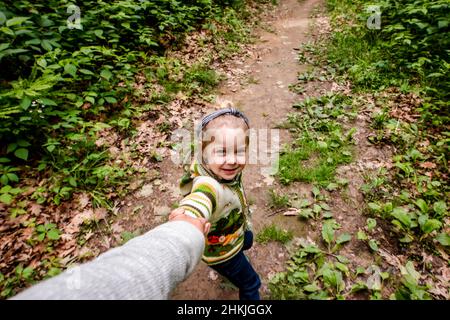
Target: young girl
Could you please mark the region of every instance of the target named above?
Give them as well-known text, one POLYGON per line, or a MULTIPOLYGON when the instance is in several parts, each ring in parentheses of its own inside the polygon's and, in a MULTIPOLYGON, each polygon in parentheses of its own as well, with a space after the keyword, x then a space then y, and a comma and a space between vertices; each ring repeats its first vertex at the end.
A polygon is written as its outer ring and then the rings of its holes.
POLYGON ((180 204, 186 214, 195 217, 207 219, 211 224, 207 237, 203 260, 211 267, 229 280, 239 288, 239 295, 241 300, 259 300, 260 279, 243 252, 251 247, 253 242, 253 234, 251 230, 250 211, 242 185, 241 176, 246 163, 247 154, 249 121, 244 114, 233 108, 225 108, 210 114, 203 118, 201 125, 198 129, 201 145, 200 151, 182 179, 180 186, 184 197, 180 204))

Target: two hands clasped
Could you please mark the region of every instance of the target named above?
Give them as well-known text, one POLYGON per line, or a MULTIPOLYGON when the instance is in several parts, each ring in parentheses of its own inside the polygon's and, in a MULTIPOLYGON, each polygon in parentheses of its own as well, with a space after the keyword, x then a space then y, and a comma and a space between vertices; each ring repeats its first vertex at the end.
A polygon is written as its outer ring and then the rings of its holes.
POLYGON ((184 213, 185 210, 182 208, 177 208, 170 213, 169 217, 169 221, 184 221, 189 223, 196 227, 197 229, 205 235, 207 235, 209 232, 211 225, 205 218, 194 218, 189 216, 184 213))

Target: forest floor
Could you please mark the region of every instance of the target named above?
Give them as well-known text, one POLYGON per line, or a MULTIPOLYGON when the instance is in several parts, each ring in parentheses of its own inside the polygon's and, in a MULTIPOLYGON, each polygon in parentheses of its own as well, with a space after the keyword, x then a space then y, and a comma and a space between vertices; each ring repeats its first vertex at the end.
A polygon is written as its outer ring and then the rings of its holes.
MULTIPOLYGON (((215 92, 215 103, 193 102, 182 97, 171 102, 168 107, 169 115, 146 119, 138 126, 137 143, 151 141, 162 158, 144 175, 130 185, 131 192, 116 206, 114 216, 107 225, 101 225, 98 232, 89 231, 84 236, 86 244, 76 249, 67 242, 65 256, 95 256, 166 221, 168 215, 176 203, 182 199, 177 186, 183 173, 182 166, 174 163, 170 158, 171 151, 164 142, 168 139, 169 133, 158 135, 151 128, 167 121, 192 130, 192 125, 187 123, 218 107, 222 101, 230 101, 247 115, 253 129, 278 129, 281 147, 291 146, 294 138, 289 129, 284 126, 295 104, 307 99, 332 94, 350 95, 351 83, 337 83, 332 77, 316 78, 299 85, 299 75, 311 70, 312 65, 299 59, 299 53, 305 45, 330 33, 331 29, 327 18, 324 14, 324 2, 319 0, 282 0, 273 10, 263 15, 263 26, 253 32, 257 40, 251 45, 245 46, 244 53, 217 67, 217 72, 227 75, 215 92)), ((244 171, 243 182, 253 213, 253 223, 256 235, 271 224, 293 235, 293 239, 285 244, 275 241, 264 243, 256 241, 247 254, 262 280, 261 294, 263 298, 272 298, 269 283, 277 273, 287 271, 287 262, 296 250, 306 240, 323 248, 324 228, 320 219, 299 219, 298 211, 306 206, 302 201, 321 204, 321 209, 314 205, 314 210, 327 211, 339 226, 333 229, 351 236, 338 251, 329 251, 327 255, 345 257, 335 264, 347 276, 350 270, 359 270, 354 278, 346 276, 345 287, 349 299, 368 299, 367 295, 349 289, 356 283, 357 274, 371 274, 378 270, 396 274, 407 263, 407 255, 399 250, 387 233, 382 232, 382 225, 367 228, 367 216, 363 215, 366 205, 362 189, 368 174, 382 168, 392 168, 392 145, 373 145, 368 138, 374 134, 370 126, 371 116, 379 107, 369 95, 362 95, 359 107, 353 118, 347 118, 341 123, 344 129, 354 128, 351 161, 337 167, 334 183, 316 193, 315 183, 295 182, 283 185, 278 178, 266 172, 263 165, 248 164, 244 171), (376 255, 367 243, 355 235, 368 230, 377 243, 376 255), (289 200, 278 206, 274 205, 274 195, 287 195, 289 200)), ((238 299, 238 290, 201 262, 195 270, 172 294, 172 299, 238 299)), ((450 274, 447 262, 449 257, 442 251, 440 257, 423 253, 423 258, 440 271, 436 273, 435 294, 442 297, 448 296, 448 281, 450 274)), ((97 216, 98 220, 104 219, 105 212, 91 209, 81 196, 72 203, 79 214, 79 220, 72 214, 73 227, 78 228, 82 223, 84 214, 97 216)), ((388 283, 381 288, 383 297, 389 297, 396 289, 388 283)), ((181 51, 171 53, 187 58, 199 53, 181 51)), ((105 136, 102 143, 111 144, 118 137, 105 136)), ((120 146, 110 152, 118 154, 123 151, 120 146)), ((147 165, 141 162, 135 163, 136 167, 147 165)), ((137 150, 144 153, 149 150, 137 150)))
MULTIPOLYGON (((345 283, 346 299, 366 299, 370 297, 371 290, 362 293, 351 289, 364 276, 365 280, 375 282, 370 289, 387 299, 395 290, 394 277, 386 281, 380 274, 381 270, 399 276, 408 259, 408 254, 399 250, 394 240, 378 226, 371 230, 367 226, 367 217, 364 213, 366 206, 362 188, 368 176, 382 168, 391 168, 393 151, 390 145, 373 145, 368 138, 374 134, 370 126, 373 114, 381 108, 370 95, 359 95, 359 107, 353 118, 344 120, 342 124, 346 129, 355 128, 352 162, 339 166, 333 181, 343 182, 334 188, 321 189, 321 196, 314 195, 315 183, 292 182, 287 185, 281 183, 280 179, 266 172, 263 165, 248 164, 244 171, 243 181, 253 214, 255 237, 270 224, 293 235, 293 239, 285 244, 275 241, 261 243, 256 241, 247 254, 262 280, 261 294, 263 298, 275 297, 269 288, 269 283, 276 274, 287 270, 287 263, 304 239, 324 249, 323 221, 319 219, 301 220, 298 216, 298 208, 305 207, 301 202, 317 203, 328 211, 339 225, 339 234, 348 234, 352 237, 338 253, 345 265, 341 269, 347 277, 345 283), (376 255, 367 241, 356 236, 367 231, 379 246, 376 255), (291 199, 287 203, 275 206, 273 195, 283 195, 291 199), (349 275, 349 270, 357 270, 354 277, 349 275)), ((243 54, 236 56, 217 67, 217 72, 227 75, 215 92, 215 100, 212 104, 201 102, 186 109, 182 97, 173 101, 169 107, 172 118, 168 121, 183 122, 183 127, 192 130, 192 123, 186 124, 184 117, 194 121, 216 108, 224 101, 230 101, 249 117, 253 129, 278 129, 281 149, 292 144, 294 137, 283 125, 293 111, 293 105, 307 99, 332 94, 351 95, 351 83, 339 84, 323 70, 324 78, 317 77, 299 84, 299 77, 314 68, 309 61, 300 61, 299 52, 310 43, 328 36, 332 30, 322 0, 286 0, 280 2, 272 11, 264 13, 262 26, 254 31, 256 40, 253 44, 245 46, 243 54)), ((94 235, 86 247, 96 254, 122 242, 124 233, 135 236, 165 221, 172 208, 181 198, 178 185, 183 172, 182 166, 174 163, 169 156, 171 150, 157 150, 164 158, 154 169, 148 173, 145 181, 138 181, 136 191, 124 199, 110 228, 113 232, 94 235)), ((172 299, 238 299, 238 293, 236 288, 201 262, 196 269, 172 294, 172 299)), ((448 293, 448 256, 441 250, 442 258, 422 252, 424 261, 431 262, 439 274, 434 289, 437 296, 445 297, 448 293)), ((186 47, 187 52, 174 51, 173 55, 187 59, 200 53, 186 47)), ((149 123, 143 122, 142 128, 149 128, 149 123)), ((267 153, 277 152, 273 149, 267 153)))
MULTIPOLYGON (((289 0, 280 2, 269 22, 271 27, 268 31, 260 30, 258 34, 259 41, 252 50, 257 54, 231 67, 248 70, 244 76, 252 81, 240 81, 245 84, 237 88, 231 87, 225 82, 219 89, 218 96, 218 101, 230 101, 249 117, 253 129, 272 129, 285 120, 286 116, 291 110, 293 105, 299 98, 297 94, 289 90, 289 85, 295 83, 299 74, 307 68, 300 64, 297 57, 299 46, 308 40, 308 35, 313 22, 312 14, 322 1, 314 0, 305 1, 289 0)), ((249 164, 244 171, 243 179, 246 192, 252 204, 253 216, 253 222, 256 233, 265 226, 271 224, 273 220, 278 225, 293 231, 297 237, 306 237, 309 233, 305 225, 294 217, 285 217, 278 215, 271 215, 269 195, 269 189, 277 190, 287 193, 287 188, 283 188, 269 175, 262 170, 263 166, 256 164, 249 164)), ((237 299, 237 291, 219 277, 204 264, 200 264, 195 271, 173 294, 173 299, 237 299)), ((276 273, 284 270, 286 261, 289 256, 285 246, 276 242, 262 244, 255 242, 253 248, 249 250, 248 254, 255 268, 263 280, 262 294, 268 296, 267 279, 276 273)), ((301 194, 307 194, 312 188, 309 184, 296 183, 288 187, 289 191, 301 194)), ((280 144, 286 143, 291 139, 286 129, 280 129, 280 144)), ((319 93, 326 90, 326 85, 312 89, 319 93)))

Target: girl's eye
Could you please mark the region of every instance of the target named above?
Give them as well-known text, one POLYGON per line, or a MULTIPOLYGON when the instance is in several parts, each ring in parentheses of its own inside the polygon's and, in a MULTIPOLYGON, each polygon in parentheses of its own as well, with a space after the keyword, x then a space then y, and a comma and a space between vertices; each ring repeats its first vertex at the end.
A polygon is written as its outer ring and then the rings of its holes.
POLYGON ((224 150, 216 150, 216 155, 223 156, 227 155, 226 154, 226 151, 224 150))

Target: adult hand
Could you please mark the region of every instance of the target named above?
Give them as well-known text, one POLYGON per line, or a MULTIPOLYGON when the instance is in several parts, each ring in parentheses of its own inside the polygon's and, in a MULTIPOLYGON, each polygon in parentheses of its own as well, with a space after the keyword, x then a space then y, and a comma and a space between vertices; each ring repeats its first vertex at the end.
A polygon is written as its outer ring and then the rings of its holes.
POLYGON ((175 221, 179 220, 181 221, 185 221, 193 225, 205 235, 207 235, 209 232, 211 225, 205 218, 194 218, 189 216, 184 213, 186 211, 182 208, 177 208, 170 213, 169 217, 169 221, 175 221))

